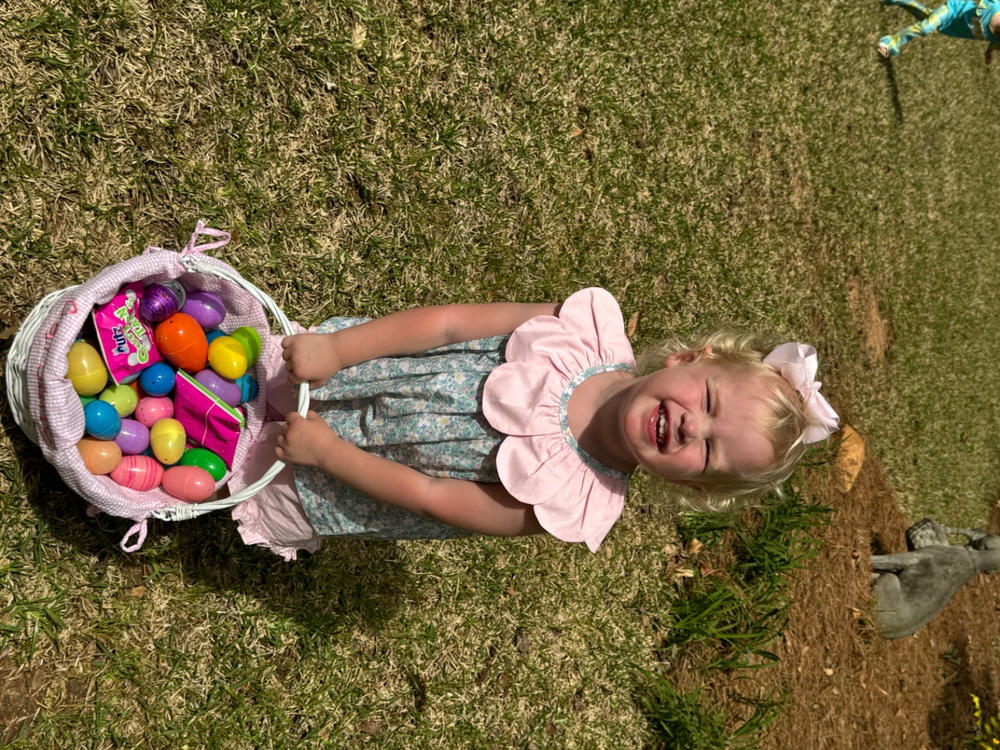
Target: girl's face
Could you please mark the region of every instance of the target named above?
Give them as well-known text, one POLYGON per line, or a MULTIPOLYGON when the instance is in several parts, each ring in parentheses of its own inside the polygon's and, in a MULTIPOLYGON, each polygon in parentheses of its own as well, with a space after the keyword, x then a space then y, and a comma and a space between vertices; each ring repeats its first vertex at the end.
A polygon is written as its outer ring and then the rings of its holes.
POLYGON ((722 366, 696 352, 681 352, 668 358, 663 369, 635 380, 621 413, 621 431, 626 447, 638 465, 667 480, 697 488, 710 486, 714 475, 754 475, 769 467, 775 460, 773 447, 761 427, 771 415, 767 402, 768 388, 750 371, 722 366))

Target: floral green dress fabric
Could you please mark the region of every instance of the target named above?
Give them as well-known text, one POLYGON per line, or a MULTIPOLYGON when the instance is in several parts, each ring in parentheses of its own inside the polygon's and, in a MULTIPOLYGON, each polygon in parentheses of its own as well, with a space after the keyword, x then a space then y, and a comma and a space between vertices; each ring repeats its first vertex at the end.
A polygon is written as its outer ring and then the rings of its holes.
MULTIPOLYGON (((409 466, 429 475, 498 483, 495 459, 503 435, 489 426, 480 407, 484 380, 501 363, 508 336, 498 336, 441 347, 418 355, 377 358, 340 371, 328 383, 312 392, 311 408, 321 415, 339 436, 374 454, 409 466)), ((463 531, 378 502, 319 470, 296 466, 295 484, 309 520, 320 536, 352 535, 389 539, 444 539, 468 534, 463 531)), ((319 325, 317 332, 330 332, 364 322, 357 318, 334 318, 319 325)))

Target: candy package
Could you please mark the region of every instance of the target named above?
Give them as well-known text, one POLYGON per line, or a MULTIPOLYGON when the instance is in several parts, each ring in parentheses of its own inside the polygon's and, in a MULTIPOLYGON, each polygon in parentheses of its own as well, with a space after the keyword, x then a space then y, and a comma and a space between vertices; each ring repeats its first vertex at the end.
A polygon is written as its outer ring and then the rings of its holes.
POLYGON ((109 374, 116 384, 128 383, 136 379, 144 368, 163 359, 155 346, 152 329, 139 316, 139 302, 145 286, 140 281, 126 284, 107 304, 94 306, 92 316, 100 351, 108 368, 109 374))

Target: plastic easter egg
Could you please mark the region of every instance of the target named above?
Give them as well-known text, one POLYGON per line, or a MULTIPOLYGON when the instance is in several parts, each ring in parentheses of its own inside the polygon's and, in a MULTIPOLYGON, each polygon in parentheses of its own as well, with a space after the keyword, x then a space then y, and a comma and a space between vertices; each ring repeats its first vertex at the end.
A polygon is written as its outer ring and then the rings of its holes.
POLYGON ((101 356, 97 349, 87 342, 78 340, 71 347, 67 355, 68 363, 67 377, 71 382, 75 391, 81 395, 95 395, 101 392, 107 383, 108 373, 101 356))
POLYGON ((241 343, 247 355, 248 366, 253 366, 256 362, 260 354, 262 345, 260 336, 254 328, 247 326, 243 326, 236 329, 229 335, 241 343))
POLYGON ((150 444, 157 460, 164 464, 169 465, 177 463, 183 454, 185 448, 186 434, 183 426, 178 420, 167 418, 157 421, 150 430, 150 444))
POLYGON ((143 455, 127 455, 122 458, 121 462, 110 474, 111 479, 120 485, 129 489, 143 492, 153 489, 161 483, 164 472, 163 467, 153 458, 143 455))
POLYGON ((208 345, 202 327, 190 316, 180 311, 157 325, 154 334, 156 345, 160 353, 174 366, 192 373, 202 370, 206 366, 208 345))
POLYGON ((97 397, 93 395, 80 395, 78 394, 81 404, 84 407, 89 403, 97 399, 97 397))
POLYGON ((115 442, 84 437, 77 444, 77 448, 88 471, 96 475, 108 474, 117 467, 122 458, 121 451, 115 442))
POLYGON ((197 466, 175 466, 166 470, 163 475, 162 484, 165 491, 171 495, 185 502, 200 502, 209 498, 214 492, 215 482, 209 472, 197 466))
POLYGON ((140 422, 148 428, 152 428, 155 423, 160 420, 173 417, 174 413, 174 405, 172 399, 165 397, 159 397, 147 396, 140 399, 134 413, 134 418, 140 422))
POLYGON ((206 339, 209 344, 217 338, 221 336, 225 335, 222 330, 217 328, 214 328, 206 331, 206 339))
POLYGON ((245 403, 251 401, 257 397, 259 390, 258 381, 247 373, 236 380, 235 383, 240 389, 240 403, 245 403))
POLYGON ((247 372, 247 357, 243 346, 236 340, 229 336, 221 336, 211 343, 208 353, 208 362, 217 373, 230 380, 235 380, 247 372))
POLYGON ((118 433, 121 426, 121 419, 115 409, 110 403, 100 400, 96 400, 84 406, 85 431, 93 437, 105 440, 112 440, 118 433))
POLYGON ((114 440, 118 445, 123 454, 131 455, 140 454, 149 446, 150 436, 149 428, 137 420, 125 418, 121 422, 121 428, 114 440))
POLYGON ((205 329, 216 328, 224 320, 226 313, 223 301, 216 295, 206 291, 193 291, 188 294, 187 300, 181 309, 182 312, 192 317, 205 329))
POLYGON ((112 405, 120 417, 126 417, 133 413, 138 403, 138 396, 136 390, 131 387, 127 384, 123 385, 117 385, 113 384, 102 391, 99 399, 112 405))
POLYGON ((240 386, 233 382, 222 377, 211 369, 205 369, 195 375, 195 379, 202 385, 230 406, 236 406, 240 403, 241 395, 241 391, 240 386))
POLYGON ((226 467, 224 461, 216 453, 204 448, 192 448, 185 451, 178 465, 183 466, 196 466, 205 470, 211 475, 214 481, 218 481, 222 479, 226 472, 226 467))
POLYGON ((139 314, 147 322, 154 323, 162 321, 179 311, 185 302, 186 296, 184 288, 175 280, 162 283, 156 283, 146 286, 139 301, 139 314))
POLYGON ((139 375, 139 385, 145 393, 151 396, 166 396, 174 387, 176 375, 171 367, 164 362, 157 362, 145 368, 139 375))

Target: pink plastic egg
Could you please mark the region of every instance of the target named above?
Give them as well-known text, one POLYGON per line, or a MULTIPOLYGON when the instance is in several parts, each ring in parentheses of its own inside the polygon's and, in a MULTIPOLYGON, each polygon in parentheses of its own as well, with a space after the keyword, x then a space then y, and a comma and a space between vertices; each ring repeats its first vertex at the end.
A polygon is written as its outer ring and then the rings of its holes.
POLYGON ((172 465, 179 461, 185 449, 186 435, 183 425, 177 420, 167 417, 156 422, 150 430, 150 445, 157 460, 166 465, 172 465))
POLYGON ((134 418, 148 428, 152 428, 155 423, 160 420, 173 417, 174 411, 174 405, 172 400, 167 397, 155 397, 147 396, 140 399, 134 413, 134 418))
POLYGON ((143 455, 127 455, 122 459, 120 464, 110 474, 112 480, 126 488, 142 492, 152 489, 159 485, 163 477, 164 471, 161 465, 153 458, 143 455))
POLYGON ((183 501, 192 503, 201 502, 209 498, 214 493, 215 483, 211 475, 204 469, 194 466, 174 466, 165 471, 162 478, 162 484, 165 491, 171 495, 183 501))
POLYGON ((118 466, 122 458, 121 450, 114 441, 84 437, 76 445, 88 471, 96 475, 108 474, 118 466))

